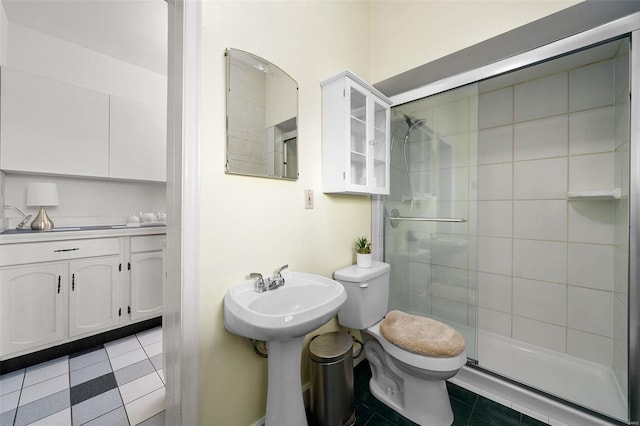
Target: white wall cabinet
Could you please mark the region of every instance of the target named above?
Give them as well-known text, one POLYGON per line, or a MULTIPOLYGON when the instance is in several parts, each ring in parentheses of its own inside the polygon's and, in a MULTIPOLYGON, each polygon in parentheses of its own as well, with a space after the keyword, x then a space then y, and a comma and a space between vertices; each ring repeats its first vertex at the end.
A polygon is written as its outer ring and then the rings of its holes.
POLYGON ((110 150, 109 154, 110 166, 110 177, 135 180, 158 181, 166 181, 166 103, 152 105, 116 96, 110 96, 110 150))
POLYGON ((120 305, 119 294, 123 279, 122 268, 122 256, 111 256, 109 257, 72 261, 69 265, 71 288, 69 294, 69 336, 72 337, 95 332, 117 326, 120 321, 119 315, 120 305))
POLYGON ((5 359, 42 349, 162 315, 162 243, 163 235, 109 237, 8 244, 0 244, 0 359, 5 359))
POLYGON ((7 171, 148 181, 166 181, 166 102, 149 104, 94 91, 66 83, 5 67, 1 70, 0 83, 0 169, 7 171))
POLYGON ((376 194, 389 194, 390 160, 390 110, 391 100, 349 71, 345 71, 322 82, 322 135, 323 193, 376 194))
POLYGON ((68 175, 107 177, 109 172, 109 95, 27 73, 6 68, 1 69, 0 124, 0 169, 10 171, 45 173, 68 175))
POLYGON ((131 237, 130 280, 131 320, 137 321, 161 315, 163 306, 162 271, 163 273, 162 242, 163 236, 149 236, 145 237, 131 237))
POLYGON ((64 338, 65 334, 64 328, 66 315, 65 310, 66 272, 64 263, 51 263, 50 264, 0 268, 0 356, 10 353, 23 351, 60 341, 64 338))

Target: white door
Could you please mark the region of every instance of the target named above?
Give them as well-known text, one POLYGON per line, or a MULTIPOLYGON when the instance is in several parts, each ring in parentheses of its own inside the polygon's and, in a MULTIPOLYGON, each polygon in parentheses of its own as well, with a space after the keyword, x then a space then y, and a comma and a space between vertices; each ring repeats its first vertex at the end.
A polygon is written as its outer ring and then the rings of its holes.
POLYGON ((131 320, 135 321, 162 315, 163 296, 162 285, 162 251, 131 255, 131 320))
POLYGON ((69 333, 70 337, 92 332, 109 329, 119 324, 119 314, 122 314, 118 296, 122 278, 122 265, 120 256, 110 256, 69 262, 69 333))
POLYGON ((65 304, 66 280, 64 264, 59 263, 18 267, 0 268, 0 356, 44 345, 50 345, 64 339, 65 304))

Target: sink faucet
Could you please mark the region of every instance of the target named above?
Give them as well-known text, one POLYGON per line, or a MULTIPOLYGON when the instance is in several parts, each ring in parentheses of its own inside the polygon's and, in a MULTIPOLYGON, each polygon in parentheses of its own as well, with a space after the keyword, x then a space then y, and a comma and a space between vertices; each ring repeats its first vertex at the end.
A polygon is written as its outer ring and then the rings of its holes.
POLYGON ((267 287, 265 283, 265 281, 261 273, 250 273, 249 277, 252 278, 256 278, 256 280, 254 286, 254 291, 259 293, 267 291, 267 287))
POLYGON ((269 290, 273 290, 284 285, 285 281, 284 277, 282 277, 281 273, 283 270, 288 268, 288 265, 283 265, 275 271, 273 276, 268 282, 268 288, 269 290))
POLYGON ((22 221, 16 226, 16 229, 22 229, 27 222, 31 219, 32 215, 26 215, 18 208, 13 206, 7 205, 5 205, 4 208, 10 209, 15 211, 19 213, 22 217, 22 221))

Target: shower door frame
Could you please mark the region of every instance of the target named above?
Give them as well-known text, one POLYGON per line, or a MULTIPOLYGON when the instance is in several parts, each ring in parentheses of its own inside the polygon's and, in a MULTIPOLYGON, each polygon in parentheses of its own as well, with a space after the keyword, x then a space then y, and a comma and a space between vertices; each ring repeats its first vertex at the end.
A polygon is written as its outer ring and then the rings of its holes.
MULTIPOLYGON (((550 59, 615 38, 630 35, 630 94, 631 98, 629 138, 629 161, 636 167, 630 167, 629 198, 629 237, 628 330, 628 403, 630 424, 637 425, 640 418, 640 340, 640 116, 631 112, 640 111, 640 11, 622 18, 546 45, 467 72, 443 79, 391 97, 392 107, 437 94, 550 59)), ((384 196, 372 197, 372 241, 375 248, 374 259, 382 261, 384 257, 384 196)))

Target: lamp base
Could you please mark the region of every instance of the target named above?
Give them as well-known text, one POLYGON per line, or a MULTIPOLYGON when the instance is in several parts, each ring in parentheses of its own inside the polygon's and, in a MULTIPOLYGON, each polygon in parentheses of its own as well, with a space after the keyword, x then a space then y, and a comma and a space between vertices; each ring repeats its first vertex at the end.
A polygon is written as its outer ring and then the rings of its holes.
POLYGON ((40 210, 36 218, 32 221, 31 226, 31 230, 37 230, 48 231, 54 228, 54 224, 47 215, 46 211, 44 206, 41 206, 40 210))

